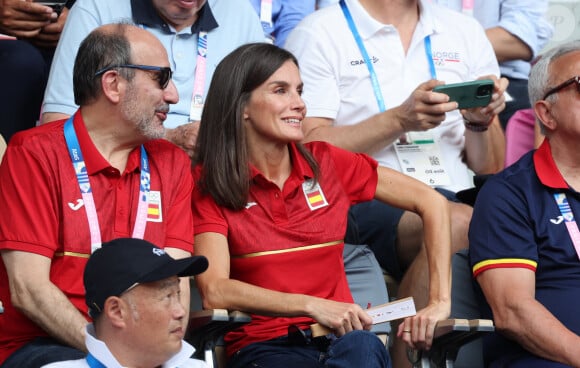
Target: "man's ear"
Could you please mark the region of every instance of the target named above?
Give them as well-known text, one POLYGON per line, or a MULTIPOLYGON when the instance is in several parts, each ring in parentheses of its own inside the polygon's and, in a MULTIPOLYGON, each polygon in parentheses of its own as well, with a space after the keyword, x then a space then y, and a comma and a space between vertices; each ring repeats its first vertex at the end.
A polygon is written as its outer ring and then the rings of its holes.
POLYGON ((533 107, 537 117, 548 131, 552 131, 556 129, 557 125, 557 122, 552 113, 552 103, 548 101, 544 100, 536 101, 533 107))
POLYGON ((118 71, 112 69, 104 73, 101 78, 101 86, 103 93, 103 95, 113 103, 119 103, 120 99, 120 93, 124 88, 126 81, 119 75, 118 71))
POLYGON ((119 297, 115 296, 111 296, 105 301, 103 313, 113 326, 121 328, 125 327, 126 323, 126 319, 130 317, 129 305, 125 302, 119 297))

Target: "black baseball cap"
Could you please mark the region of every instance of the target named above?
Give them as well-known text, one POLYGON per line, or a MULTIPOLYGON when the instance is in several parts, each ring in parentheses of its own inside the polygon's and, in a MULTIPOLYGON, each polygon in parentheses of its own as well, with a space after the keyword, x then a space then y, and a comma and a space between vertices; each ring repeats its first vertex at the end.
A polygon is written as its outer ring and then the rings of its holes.
POLYGON ((105 243, 91 255, 86 265, 84 273, 84 284, 86 292, 86 303, 89 308, 89 314, 94 318, 102 311, 107 298, 111 296, 118 296, 136 284, 159 281, 175 275, 180 276, 191 276, 201 273, 207 269, 209 261, 203 256, 196 256, 180 259, 175 259, 168 255, 164 250, 145 240, 132 238, 119 238, 105 243))

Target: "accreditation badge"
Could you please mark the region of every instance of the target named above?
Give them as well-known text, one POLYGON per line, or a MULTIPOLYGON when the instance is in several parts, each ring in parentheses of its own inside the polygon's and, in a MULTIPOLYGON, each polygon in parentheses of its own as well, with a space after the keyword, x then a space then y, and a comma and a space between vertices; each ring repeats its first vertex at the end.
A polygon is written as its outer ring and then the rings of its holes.
POLYGON ((302 185, 303 190, 306 200, 307 204, 311 211, 327 206, 329 205, 322 190, 318 182, 315 183, 313 178, 305 181, 302 185))
POLYGON ((160 191, 150 191, 148 197, 147 220, 149 222, 163 222, 162 213, 161 196, 160 191))
POLYGON ((432 133, 428 131, 426 132, 411 132, 407 134, 407 141, 403 143, 401 142, 395 144, 395 148, 397 156, 402 172, 430 186, 447 186, 451 184, 451 180, 444 164, 439 144, 435 140, 432 133))
POLYGON ((203 103, 203 99, 201 95, 194 95, 192 103, 190 107, 190 121, 201 121, 201 117, 203 109, 204 104, 203 103))

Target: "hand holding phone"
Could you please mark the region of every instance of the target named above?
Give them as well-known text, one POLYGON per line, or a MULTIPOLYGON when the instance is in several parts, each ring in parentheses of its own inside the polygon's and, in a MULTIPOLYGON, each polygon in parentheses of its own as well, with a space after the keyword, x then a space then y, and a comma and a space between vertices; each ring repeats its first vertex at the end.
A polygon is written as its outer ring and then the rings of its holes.
POLYGON ((49 6, 53 9, 53 11, 57 13, 60 17, 60 14, 65 6, 65 5, 67 1, 65 0, 41 1, 43 0, 34 0, 34 2, 42 5, 49 6))
POLYGON ((465 109, 477 107, 482 107, 486 106, 490 103, 494 88, 494 82, 490 79, 484 79, 467 82, 441 85, 435 87, 432 91, 442 93, 449 95, 450 101, 456 101, 458 104, 458 109, 465 109))

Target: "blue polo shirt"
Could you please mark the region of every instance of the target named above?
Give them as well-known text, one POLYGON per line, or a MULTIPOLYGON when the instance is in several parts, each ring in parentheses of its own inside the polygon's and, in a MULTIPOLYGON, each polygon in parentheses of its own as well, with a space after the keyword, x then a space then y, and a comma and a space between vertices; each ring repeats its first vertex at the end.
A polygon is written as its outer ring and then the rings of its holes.
POLYGON ((171 107, 165 124, 166 128, 173 128, 188 122, 193 91, 197 60, 197 49, 198 35, 200 31, 207 31, 207 53, 205 87, 205 97, 216 66, 225 56, 236 48, 246 43, 264 41, 262 26, 256 13, 249 2, 237 0, 208 0, 199 13, 198 20, 189 28, 176 32, 174 28, 163 21, 154 8, 151 0, 77 0, 70 11, 55 54, 50 73, 43 105, 43 112, 55 112, 71 115, 79 108, 74 102, 72 77, 74 62, 80 43, 91 31, 99 26, 123 20, 130 20, 154 34, 166 48, 171 68, 174 72, 173 77, 179 96, 179 102, 171 107))
MULTIPOLYGON (((469 231, 470 259, 474 277, 489 269, 500 268, 526 268, 536 272, 536 299, 570 330, 580 335, 580 322, 578 306, 580 302, 580 261, 554 198, 553 193, 565 193, 571 208, 577 219, 580 215, 580 194, 568 186, 559 171, 552 157, 549 141, 547 139, 537 151, 528 153, 516 163, 488 180, 478 195, 469 231)), ((550 363, 525 351, 515 343, 497 334, 492 334, 484 339, 484 354, 488 363, 500 358, 515 357, 525 367, 547 367, 550 363)), ((491 319, 490 309, 486 308, 484 315, 491 319)))

